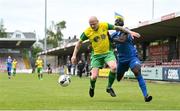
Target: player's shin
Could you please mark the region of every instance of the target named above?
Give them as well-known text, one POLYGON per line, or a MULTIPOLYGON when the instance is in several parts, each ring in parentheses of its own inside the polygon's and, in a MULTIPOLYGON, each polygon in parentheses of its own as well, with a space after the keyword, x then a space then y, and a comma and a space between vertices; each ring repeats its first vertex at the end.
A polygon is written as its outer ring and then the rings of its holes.
POLYGON ((113 85, 115 78, 115 74, 117 73, 110 71, 109 74, 108 83, 108 87, 112 87, 112 83, 113 85))
POLYGON ((90 87, 94 89, 95 87, 96 79, 94 80, 90 78, 90 84, 91 86, 90 87))
POLYGON ((144 97, 146 97, 148 95, 147 92, 146 84, 140 72, 136 77, 138 81, 139 85, 139 87, 140 87, 144 97))

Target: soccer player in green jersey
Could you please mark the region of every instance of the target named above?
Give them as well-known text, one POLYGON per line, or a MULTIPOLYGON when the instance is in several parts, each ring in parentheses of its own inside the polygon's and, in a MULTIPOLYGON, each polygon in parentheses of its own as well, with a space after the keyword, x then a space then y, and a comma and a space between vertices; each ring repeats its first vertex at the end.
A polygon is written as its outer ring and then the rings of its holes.
POLYGON ((43 78, 42 67, 43 69, 43 61, 39 55, 38 59, 37 59, 35 64, 37 68, 37 71, 39 80, 42 80, 43 78))
POLYGON ((117 65, 116 63, 116 59, 114 54, 110 43, 108 34, 108 30, 119 30, 127 33, 131 33, 129 31, 120 26, 115 26, 108 23, 99 23, 97 17, 94 16, 90 17, 89 22, 90 27, 89 27, 84 31, 80 37, 80 39, 77 43, 74 49, 74 51, 71 60, 74 65, 77 62, 76 59, 77 54, 84 40, 89 40, 92 46, 91 64, 92 70, 91 69, 90 86, 89 93, 90 97, 92 97, 94 96, 94 92, 96 80, 99 73, 99 69, 103 67, 105 63, 109 66, 110 69, 108 81, 108 85, 106 89, 106 93, 107 92, 113 97, 117 96, 116 95, 112 87, 112 85, 115 79, 116 69, 117 65))
POLYGON ((16 74, 17 61, 14 57, 12 64, 13 72, 13 76, 17 75, 16 74))

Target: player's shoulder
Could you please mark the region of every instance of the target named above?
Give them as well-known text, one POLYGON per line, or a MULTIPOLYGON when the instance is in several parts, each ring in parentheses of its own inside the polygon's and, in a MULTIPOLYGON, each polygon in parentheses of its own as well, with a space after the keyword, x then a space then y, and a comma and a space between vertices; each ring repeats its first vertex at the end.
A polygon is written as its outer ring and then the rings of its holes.
POLYGON ((93 28, 89 27, 85 29, 84 32, 85 33, 89 33, 93 30, 91 29, 93 28))
POLYGON ((105 22, 100 22, 99 25, 99 27, 103 28, 101 27, 105 28, 103 27, 108 27, 109 23, 105 22))
POLYGON ((99 25, 108 25, 108 23, 106 22, 100 22, 99 25))

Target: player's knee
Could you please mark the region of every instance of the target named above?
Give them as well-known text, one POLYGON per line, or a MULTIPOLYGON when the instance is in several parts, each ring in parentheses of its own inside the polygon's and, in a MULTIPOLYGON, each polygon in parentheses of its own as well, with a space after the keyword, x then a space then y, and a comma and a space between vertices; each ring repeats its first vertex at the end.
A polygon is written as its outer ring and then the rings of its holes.
POLYGON ((107 65, 110 67, 111 72, 116 72, 117 66, 118 65, 114 62, 110 64, 107 65))
POLYGON ((134 75, 137 76, 139 76, 137 75, 141 72, 141 68, 139 67, 135 67, 133 70, 134 75))
POLYGON ((92 76, 91 74, 91 80, 96 80, 97 78, 97 76, 92 76))
POLYGON ((99 72, 97 68, 96 70, 95 68, 91 70, 91 78, 92 80, 96 80, 99 72))
POLYGON ((113 66, 112 66, 110 70, 112 71, 110 72, 116 72, 117 67, 115 65, 113 66))
POLYGON ((117 74, 117 77, 116 78, 118 82, 123 78, 123 74, 117 74))
POLYGON ((140 71, 134 70, 133 71, 134 75, 137 76, 139 72, 140 71))
POLYGON ((117 80, 119 83, 121 79, 117 77, 117 80))
POLYGON ((94 80, 98 79, 97 78, 97 74, 92 73, 91 75, 91 79, 94 80))

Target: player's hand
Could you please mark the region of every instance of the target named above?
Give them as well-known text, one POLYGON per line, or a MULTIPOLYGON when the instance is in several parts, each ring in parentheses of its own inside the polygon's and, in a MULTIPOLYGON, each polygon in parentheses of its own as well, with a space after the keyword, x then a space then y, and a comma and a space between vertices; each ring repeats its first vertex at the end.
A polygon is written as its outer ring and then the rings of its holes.
POLYGON ((72 56, 71 59, 72 64, 76 64, 77 62, 76 56, 72 56))
POLYGON ((141 37, 139 33, 132 31, 130 33, 133 39, 135 38, 133 37, 140 38, 141 37))

